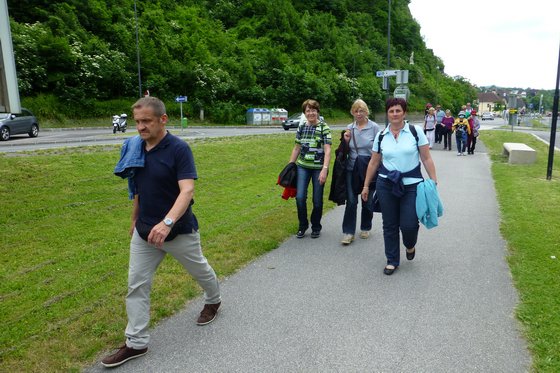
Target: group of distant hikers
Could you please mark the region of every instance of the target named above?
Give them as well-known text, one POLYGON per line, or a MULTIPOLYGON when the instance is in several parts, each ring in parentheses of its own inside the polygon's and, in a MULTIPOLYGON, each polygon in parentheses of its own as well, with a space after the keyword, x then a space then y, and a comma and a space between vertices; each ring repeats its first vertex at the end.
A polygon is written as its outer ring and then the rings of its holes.
POLYGON ((476 110, 468 103, 462 107, 456 118, 453 117, 450 110, 443 110, 440 105, 436 105, 435 109, 429 102, 426 106, 424 120, 424 130, 429 141, 429 148, 431 149, 435 143, 444 143, 444 150, 452 151, 452 135, 455 134, 457 153, 458 156, 469 154, 474 154, 478 135, 479 137, 480 123, 476 110))

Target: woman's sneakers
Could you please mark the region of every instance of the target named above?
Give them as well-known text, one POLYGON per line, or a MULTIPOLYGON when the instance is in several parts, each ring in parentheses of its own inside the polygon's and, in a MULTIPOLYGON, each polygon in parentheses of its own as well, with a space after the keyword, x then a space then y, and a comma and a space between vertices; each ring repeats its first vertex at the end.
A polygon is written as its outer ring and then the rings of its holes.
POLYGON ((313 230, 311 233, 311 238, 318 238, 320 235, 320 231, 313 230))
POLYGON ((348 245, 354 240, 354 236, 350 234, 344 234, 343 239, 342 238, 341 242, 343 245, 348 245))

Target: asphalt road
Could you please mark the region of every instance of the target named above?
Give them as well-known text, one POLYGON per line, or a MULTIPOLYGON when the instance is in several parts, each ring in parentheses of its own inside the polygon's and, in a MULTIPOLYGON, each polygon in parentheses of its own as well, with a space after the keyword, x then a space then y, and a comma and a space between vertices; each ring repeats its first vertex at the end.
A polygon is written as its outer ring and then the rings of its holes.
MULTIPOLYGON (((9 141, 0 141, 0 153, 10 153, 22 151, 32 151, 56 148, 101 145, 121 145, 124 139, 138 133, 131 126, 125 134, 121 133, 113 134, 111 127, 106 128, 98 128, 56 129, 42 130, 37 138, 31 138, 26 135, 13 136, 9 141)), ((266 134, 285 133, 281 127, 265 126, 209 127, 205 127, 169 128, 172 133, 186 140, 203 138, 216 137, 244 136, 258 134, 266 134)), ((523 131, 532 133, 546 143, 550 141, 550 131, 538 131, 523 127, 514 127, 513 131, 523 131)), ((498 128, 506 124, 501 118, 491 121, 481 121, 483 130, 498 128)), ((556 148, 560 148, 560 136, 557 132, 555 139, 556 148)), ((331 129, 336 130, 344 129, 344 125, 331 125, 331 129)), ((296 131, 291 129, 290 134, 296 131)), ((379 123, 382 127, 384 123, 379 123)))
MULTIPOLYGON (((445 209, 438 228, 428 230, 421 226, 416 258, 409 262, 405 258, 393 276, 386 276, 381 272, 385 263, 380 216, 375 213, 373 235, 367 240, 358 239, 347 248, 340 244, 343 207, 336 208, 324 216, 322 236, 318 239, 290 237, 278 248, 251 263, 236 274, 221 280, 223 307, 213 324, 201 327, 194 324, 202 305, 201 297, 187 304, 183 310, 154 328, 148 354, 112 370, 118 372, 435 372, 529 372, 531 359, 514 313, 518 300, 506 261, 507 249, 499 231, 500 218, 487 154, 482 143, 475 154, 459 158, 454 151, 443 151, 440 144, 432 151, 438 174, 440 193, 445 209)), ((85 371, 90 372, 106 371, 98 362, 85 371)), ((278 203, 294 203, 294 220, 296 216, 294 200, 282 201, 278 190, 278 203)))
MULTIPOLYGON (((42 130, 37 138, 30 138, 26 135, 16 136, 12 137, 9 141, 0 142, 0 152, 7 152, 30 151, 55 148, 100 145, 121 145, 124 139, 137 134, 134 127, 128 129, 124 134, 120 132, 113 134, 112 129, 108 128, 91 128, 42 130)), ((187 140, 192 139, 214 137, 245 136, 248 135, 282 133, 286 132, 281 128, 269 126, 257 127, 240 126, 238 127, 189 127, 185 129, 175 128, 169 128, 170 132, 187 140)))

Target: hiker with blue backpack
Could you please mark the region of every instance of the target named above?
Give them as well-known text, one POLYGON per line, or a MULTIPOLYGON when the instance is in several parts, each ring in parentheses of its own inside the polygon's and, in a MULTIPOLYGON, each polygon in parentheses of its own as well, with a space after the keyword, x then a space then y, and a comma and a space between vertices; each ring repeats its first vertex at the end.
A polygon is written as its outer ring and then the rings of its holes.
POLYGON ((420 162, 421 161, 430 179, 437 184, 437 179, 435 166, 430 153, 428 140, 421 127, 412 125, 405 121, 407 110, 407 101, 400 98, 389 98, 386 103, 386 111, 389 125, 376 136, 362 191, 362 199, 367 201, 370 196, 369 187, 371 181, 376 179, 376 191, 382 215, 385 252, 387 263, 383 271, 385 275, 392 275, 400 264, 400 232, 406 251, 406 258, 410 260, 414 259, 419 228, 419 222, 416 210, 416 195, 417 185, 423 181, 420 162))

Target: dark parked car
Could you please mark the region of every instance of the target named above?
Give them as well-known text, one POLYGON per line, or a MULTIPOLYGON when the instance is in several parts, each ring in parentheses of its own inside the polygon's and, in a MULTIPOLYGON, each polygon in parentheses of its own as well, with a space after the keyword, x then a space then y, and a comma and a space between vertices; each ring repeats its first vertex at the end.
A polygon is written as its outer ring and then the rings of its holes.
MULTIPOLYGON (((295 114, 294 114, 288 118, 283 122, 282 123, 284 130, 288 130, 291 128, 298 128, 298 127, 303 116, 303 120, 305 120, 304 114, 302 113, 297 113, 295 114)), ((321 115, 319 120, 324 121, 323 115, 322 117, 321 115)))
POLYGON ((0 113, 0 140, 7 141, 12 135, 23 134, 27 134, 31 137, 37 137, 39 132, 39 125, 37 119, 29 110, 22 108, 20 113, 0 113))

